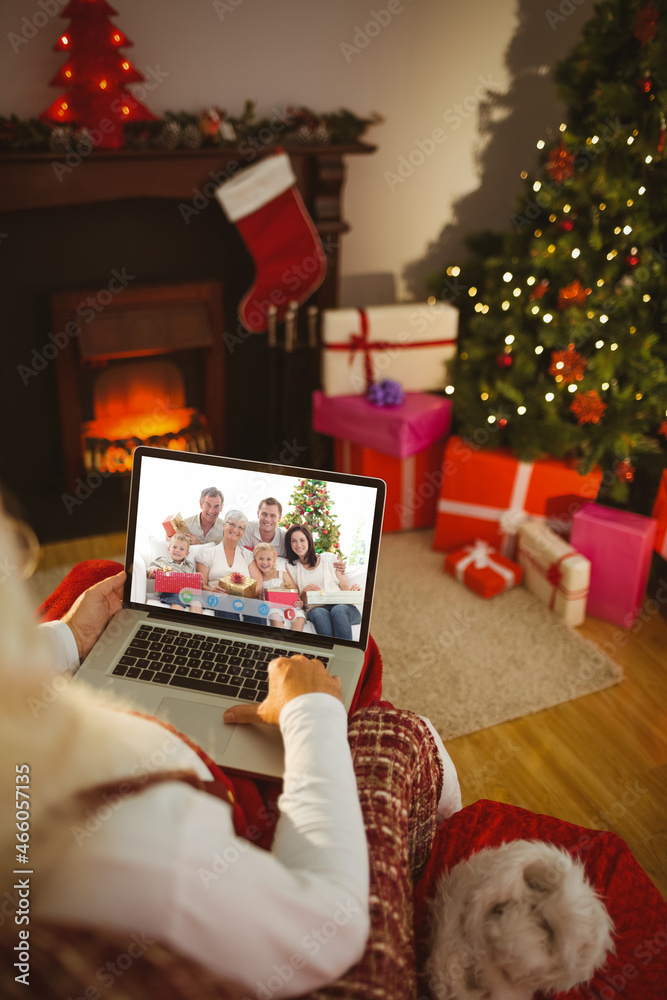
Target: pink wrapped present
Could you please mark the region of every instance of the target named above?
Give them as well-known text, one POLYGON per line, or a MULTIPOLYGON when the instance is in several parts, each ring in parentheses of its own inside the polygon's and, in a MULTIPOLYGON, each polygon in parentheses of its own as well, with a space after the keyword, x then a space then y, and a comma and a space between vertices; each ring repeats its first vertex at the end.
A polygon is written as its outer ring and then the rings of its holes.
POLYGON ((587 613, 627 628, 631 626, 641 610, 649 573, 656 527, 656 519, 591 503, 586 505, 573 516, 571 544, 591 561, 591 577, 587 613))
POLYGON ((402 404, 395 407, 378 407, 371 404, 362 396, 328 396, 318 390, 313 395, 313 427, 315 431, 355 443, 398 458, 404 458, 423 451, 446 436, 450 430, 452 404, 450 399, 423 393, 407 393, 402 404))

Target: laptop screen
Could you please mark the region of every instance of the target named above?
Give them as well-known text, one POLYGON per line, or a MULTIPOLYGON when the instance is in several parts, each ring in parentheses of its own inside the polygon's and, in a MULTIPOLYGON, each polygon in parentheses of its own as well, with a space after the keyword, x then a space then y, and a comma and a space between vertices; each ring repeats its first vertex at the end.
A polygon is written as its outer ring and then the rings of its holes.
POLYGON ((127 537, 125 605, 145 609, 193 625, 193 615, 201 616, 200 625, 263 635, 278 644, 279 629, 285 630, 283 641, 320 645, 322 639, 364 648, 367 642, 386 486, 383 480, 145 447, 135 450, 127 537))

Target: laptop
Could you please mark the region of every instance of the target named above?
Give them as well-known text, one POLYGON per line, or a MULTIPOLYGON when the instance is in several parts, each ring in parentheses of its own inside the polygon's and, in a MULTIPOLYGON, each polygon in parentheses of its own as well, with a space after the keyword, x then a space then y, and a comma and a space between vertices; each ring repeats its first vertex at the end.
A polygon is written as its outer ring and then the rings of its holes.
MULTIPOLYGON (((221 715, 232 704, 262 701, 268 688, 267 667, 273 657, 298 653, 321 659, 330 673, 340 676, 343 702, 349 710, 361 675, 368 639, 385 497, 385 483, 378 479, 141 446, 134 451, 125 557, 126 580, 122 609, 115 615, 76 675, 76 680, 112 691, 134 703, 137 709, 170 723, 201 746, 215 762, 229 770, 261 777, 282 777, 284 769, 283 744, 278 726, 224 725, 221 715), (206 590, 200 577, 178 577, 178 603, 163 603, 147 573, 152 554, 166 551, 166 521, 179 513, 185 518, 200 514, 201 492, 215 486, 223 495, 222 521, 227 511, 238 510, 255 522, 260 502, 268 497, 279 501, 289 524, 296 510, 293 501, 307 480, 318 480, 316 500, 324 498, 340 529, 340 548, 346 563, 346 578, 360 587, 353 594, 313 593, 313 601, 354 601, 361 617, 349 640, 315 632, 311 623, 301 632, 287 627, 294 619, 293 594, 249 596, 250 587, 236 576, 232 593, 206 590), (270 612, 283 611, 282 627, 269 625, 270 612)), ((191 547, 198 571, 215 543, 204 540, 204 548, 191 547)), ((243 560, 252 558, 247 534, 237 543, 243 560)))

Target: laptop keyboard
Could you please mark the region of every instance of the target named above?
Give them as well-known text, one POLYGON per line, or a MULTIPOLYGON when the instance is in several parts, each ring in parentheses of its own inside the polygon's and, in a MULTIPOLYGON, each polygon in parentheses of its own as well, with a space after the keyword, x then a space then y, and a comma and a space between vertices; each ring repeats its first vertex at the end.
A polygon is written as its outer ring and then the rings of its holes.
MULTIPOLYGON (((279 656, 293 655, 293 651, 264 645, 149 625, 141 625, 113 670, 114 675, 156 683, 169 687, 220 695, 235 699, 256 702, 264 699, 268 691, 267 667, 270 661, 279 656)), ((304 653, 309 659, 318 658, 327 666, 329 657, 304 653)))

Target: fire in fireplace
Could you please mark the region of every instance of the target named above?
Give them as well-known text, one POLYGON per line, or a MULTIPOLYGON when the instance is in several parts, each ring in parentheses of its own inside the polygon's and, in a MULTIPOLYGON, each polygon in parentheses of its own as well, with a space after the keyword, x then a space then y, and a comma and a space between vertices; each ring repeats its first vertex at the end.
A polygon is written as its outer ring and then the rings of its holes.
POLYGON ((126 288, 96 314, 80 308, 91 296, 90 291, 61 293, 51 298, 54 330, 64 329, 73 321, 78 324, 78 334, 56 358, 66 477, 70 488, 82 473, 93 471, 120 476, 131 471, 133 450, 142 443, 179 450, 220 453, 223 449, 224 425, 224 370, 222 288, 218 281, 187 284, 126 288))
POLYGON ((193 407, 187 407, 184 381, 181 372, 171 360, 124 363, 102 372, 95 381, 93 392, 94 419, 83 423, 82 431, 85 470, 119 474, 131 471, 133 450, 142 443, 179 450, 209 452, 213 450, 213 443, 205 414, 193 407))

